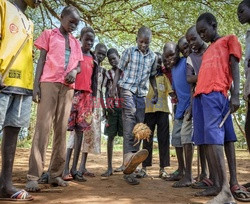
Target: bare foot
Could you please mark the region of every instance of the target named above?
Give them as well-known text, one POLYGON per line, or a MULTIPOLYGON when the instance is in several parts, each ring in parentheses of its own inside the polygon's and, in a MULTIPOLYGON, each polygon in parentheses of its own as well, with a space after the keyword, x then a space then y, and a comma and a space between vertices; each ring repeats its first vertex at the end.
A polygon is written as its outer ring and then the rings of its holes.
POLYGON ((211 200, 206 203, 209 204, 216 204, 220 203, 225 204, 225 203, 232 204, 236 203, 230 191, 231 190, 226 190, 222 191, 215 197, 211 200))
POLYGON ((219 194, 220 190, 219 188, 215 186, 212 186, 203 191, 197 192, 196 191, 195 196, 200 197, 215 196, 217 196, 219 194))
POLYGON ((121 165, 121 166, 115 169, 114 172, 122 172, 124 170, 125 166, 123 165, 121 165))
POLYGON ((193 181, 192 177, 188 176, 184 176, 182 179, 174 183, 174 184, 171 186, 175 188, 188 187, 192 185, 193 181))
POLYGON ((108 169, 108 170, 100 176, 104 177, 108 177, 112 175, 113 175, 113 170, 112 169, 108 169))
POLYGON ((20 189, 15 188, 14 186, 10 187, 3 187, 3 185, 0 189, 0 198, 7 198, 11 197, 14 193, 18 192, 20 189))
POLYGON ((53 186, 60 186, 64 187, 68 186, 68 182, 64 181, 61 177, 56 177, 54 178, 49 178, 49 184, 51 184, 53 186))
POLYGON ((41 190, 38 184, 38 181, 34 181, 36 180, 32 181, 27 181, 25 188, 28 192, 37 192, 41 190))

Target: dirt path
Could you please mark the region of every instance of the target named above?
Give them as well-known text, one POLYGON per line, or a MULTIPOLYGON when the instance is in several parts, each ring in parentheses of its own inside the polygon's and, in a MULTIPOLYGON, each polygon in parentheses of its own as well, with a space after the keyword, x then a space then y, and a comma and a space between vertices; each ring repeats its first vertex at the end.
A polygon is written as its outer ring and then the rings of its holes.
MULTIPOLYGON (((141 184, 136 186, 131 186, 125 183, 121 173, 115 174, 106 180, 101 179, 100 175, 106 170, 106 153, 102 153, 101 155, 90 155, 88 162, 88 169, 96 174, 96 178, 88 178, 88 181, 83 183, 70 182, 70 186, 65 188, 61 191, 51 190, 50 186, 44 184, 43 188, 47 188, 52 191, 32 194, 36 200, 28 203, 49 203, 75 203, 73 204, 82 203, 151 203, 195 203, 205 203, 208 199, 194 197, 193 195, 196 190, 189 188, 176 189, 171 187, 172 182, 167 182, 157 178, 158 174, 158 155, 154 155, 154 164, 149 170, 149 177, 141 180, 141 184)), ((28 165, 28 160, 29 150, 25 149, 18 149, 16 155, 14 170, 14 182, 18 187, 23 188, 25 184, 28 165)), ((237 151, 238 177, 240 184, 250 180, 250 155, 245 151, 237 151)), ((118 167, 121 163, 121 153, 117 151, 114 155, 114 167, 118 167)), ((169 173, 176 169, 177 163, 175 157, 171 157, 171 166, 167 170, 169 173)), ((196 159, 195 157, 194 166, 194 175, 196 172, 196 159)), ((50 151, 47 158, 49 162, 50 151)))

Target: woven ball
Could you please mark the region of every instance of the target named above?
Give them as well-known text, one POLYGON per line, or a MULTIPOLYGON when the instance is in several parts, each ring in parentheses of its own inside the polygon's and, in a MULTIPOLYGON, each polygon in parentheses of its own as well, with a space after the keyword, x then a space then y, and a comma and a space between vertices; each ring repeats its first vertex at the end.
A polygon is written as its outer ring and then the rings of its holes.
POLYGON ((134 146, 138 144, 139 143, 141 142, 139 141, 146 139, 148 142, 151 134, 151 131, 149 127, 145 124, 143 123, 139 123, 137 124, 136 124, 133 130, 133 133, 135 137, 135 140, 136 144, 135 142, 134 146))

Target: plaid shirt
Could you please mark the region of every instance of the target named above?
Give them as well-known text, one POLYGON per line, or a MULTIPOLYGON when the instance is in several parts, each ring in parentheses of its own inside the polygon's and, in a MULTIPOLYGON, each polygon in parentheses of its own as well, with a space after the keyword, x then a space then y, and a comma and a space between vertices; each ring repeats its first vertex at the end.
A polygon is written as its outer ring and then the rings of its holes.
POLYGON ((133 47, 126 49, 123 53, 118 66, 123 72, 123 74, 121 78, 118 83, 120 87, 130 91, 134 94, 138 95, 139 97, 143 97, 147 95, 149 87, 149 77, 152 76, 156 75, 156 66, 157 64, 155 59, 156 59, 155 53, 153 52, 149 49, 147 53, 145 55, 137 48, 139 47, 133 47))

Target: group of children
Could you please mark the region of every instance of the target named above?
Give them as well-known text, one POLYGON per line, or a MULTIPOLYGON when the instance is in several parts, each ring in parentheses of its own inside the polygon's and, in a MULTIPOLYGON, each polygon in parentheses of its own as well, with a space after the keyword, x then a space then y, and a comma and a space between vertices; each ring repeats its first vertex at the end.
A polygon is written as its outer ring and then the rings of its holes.
MULTIPOLYGON (((152 37, 151 29, 143 26, 138 31, 136 39, 137 45, 126 49, 120 57, 116 49, 112 48, 108 50, 104 44, 97 44, 94 52, 91 51, 95 40, 95 32, 91 27, 84 27, 81 31, 80 42, 70 33, 77 28, 80 18, 78 10, 72 6, 65 7, 61 14, 61 26, 57 28, 43 31, 35 42, 35 47, 41 51, 32 88, 32 24, 23 13, 28 6, 36 8, 43 0, 13 0, 13 4, 4 0, 0 0, 0 8, 5 17, 1 19, 1 26, 10 26, 10 30, 1 28, 0 54, 5 57, 0 60, 1 65, 0 120, 3 129, 2 152, 2 167, 0 187, 0 199, 11 200, 33 200, 32 196, 25 191, 16 189, 12 183, 12 172, 17 139, 20 128, 28 126, 32 94, 33 88, 33 101, 38 103, 36 124, 29 161, 26 190, 32 192, 40 191, 39 183, 49 183, 53 185, 67 186, 69 180, 86 181, 86 175, 94 178, 95 174, 87 170, 86 165, 88 153, 100 153, 101 137, 101 118, 103 114, 106 118, 105 133, 108 137, 108 169, 102 176, 111 176, 113 172, 112 164, 113 142, 116 135, 123 136, 123 154, 122 165, 115 171, 123 171, 125 180, 128 184, 135 185, 139 184, 137 177, 147 177, 147 167, 152 165, 152 155, 153 137, 156 124, 160 162, 159 177, 169 181, 175 181, 173 187, 177 188, 190 186, 204 190, 195 194, 199 196, 216 196, 208 203, 235 203, 234 198, 241 201, 250 201, 250 194, 245 187, 239 185, 237 179, 234 143, 237 139, 233 127, 231 114, 239 109, 239 62, 241 58, 241 46, 236 36, 232 35, 221 37, 218 33, 217 19, 210 13, 201 14, 195 23, 177 43, 169 42, 164 45, 163 53, 155 53, 149 48, 152 37), (178 169, 169 175, 164 168, 170 165, 169 146, 169 120, 168 95, 174 103, 174 119, 171 144, 175 147, 178 163, 178 169), (140 122, 147 124, 152 132, 148 141, 143 141, 143 147, 140 151, 140 144, 134 145, 133 127, 140 122), (201 164, 201 173, 195 183, 192 174, 193 144, 197 145, 201 164), (53 126, 53 144, 49 170, 44 174, 45 159, 51 128, 53 126), (229 188, 226 173, 224 157, 224 148, 228 163, 230 175, 229 188), (112 68, 106 71, 101 65, 106 55, 112 68), (10 38, 8 33, 15 34, 24 27, 24 34, 10 38), (15 44, 17 48, 5 49, 10 42, 15 44), (66 146, 66 131, 71 131, 67 147, 66 146), (82 152, 81 164, 77 171, 80 152, 82 152), (136 168, 142 163, 142 169, 135 173, 136 168), (73 165, 69 167, 73 150, 73 165), (230 100, 227 94, 230 90, 230 100)), ((250 2, 243 0, 238 6, 238 16, 241 23, 250 23, 250 2)), ((247 47, 245 67, 247 79, 243 97, 249 102, 249 35, 247 35, 247 47)), ((246 133, 249 140, 249 108, 246 123, 246 133)))

